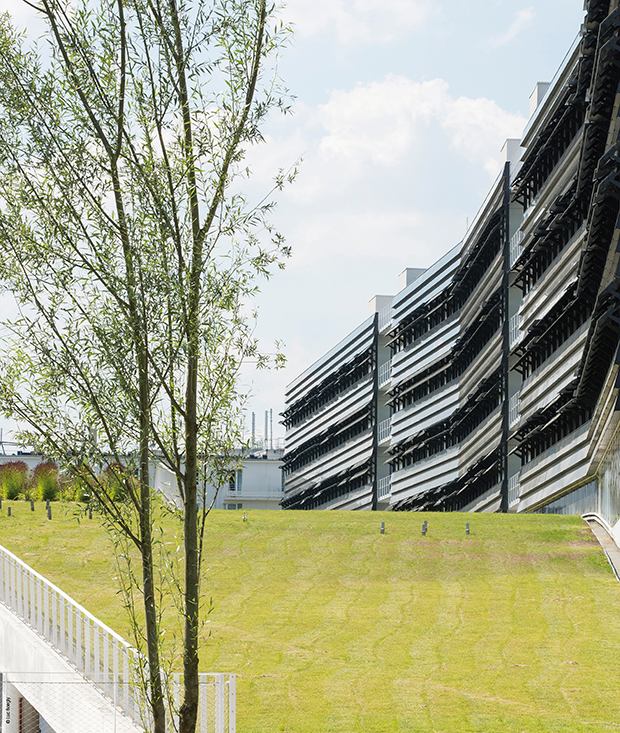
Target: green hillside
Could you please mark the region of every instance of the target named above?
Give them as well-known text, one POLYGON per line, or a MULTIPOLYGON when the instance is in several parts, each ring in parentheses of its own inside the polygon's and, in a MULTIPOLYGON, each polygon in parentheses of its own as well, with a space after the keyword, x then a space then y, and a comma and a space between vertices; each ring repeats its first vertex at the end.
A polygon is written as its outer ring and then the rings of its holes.
MULTIPOLYGON (((620 588, 598 544, 580 518, 538 515, 388 514, 337 512, 250 512, 244 524, 241 512, 213 512, 208 523, 205 591, 215 604, 208 626, 212 635, 202 649, 202 670, 238 673, 238 730, 242 733, 386 732, 397 731, 459 733, 616 731, 620 728, 620 588), (428 537, 421 537, 422 520, 428 520, 428 537), (470 521, 472 535, 465 536, 465 522, 470 521), (380 521, 386 522, 386 535, 380 535, 380 521)), ((13 503, 13 517, 6 518, 6 502, 0 512, 0 541, 121 633, 127 633, 115 586, 108 539, 95 520, 78 523, 55 505, 53 521, 48 521, 40 504, 32 514, 26 504, 13 503)))

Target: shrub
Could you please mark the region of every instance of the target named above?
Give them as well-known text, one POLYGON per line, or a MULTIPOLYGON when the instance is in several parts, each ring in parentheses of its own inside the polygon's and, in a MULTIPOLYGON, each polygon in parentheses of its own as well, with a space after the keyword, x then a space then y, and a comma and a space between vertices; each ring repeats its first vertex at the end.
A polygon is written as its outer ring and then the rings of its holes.
POLYGON ((46 461, 38 464, 34 470, 34 476, 38 498, 42 500, 56 500, 58 495, 58 468, 56 464, 50 461, 46 461))
POLYGON ((131 478, 127 474, 127 470, 125 466, 117 462, 107 466, 100 478, 108 494, 113 501, 125 501, 127 494, 125 482, 131 478))
POLYGON ((16 499, 19 495, 24 493, 27 487, 28 471, 27 464, 23 461, 12 461, 0 465, 0 482, 3 497, 10 500, 16 499))
POLYGON ((69 475, 60 475, 58 482, 58 497, 66 501, 88 502, 90 498, 90 490, 87 484, 77 471, 69 475))

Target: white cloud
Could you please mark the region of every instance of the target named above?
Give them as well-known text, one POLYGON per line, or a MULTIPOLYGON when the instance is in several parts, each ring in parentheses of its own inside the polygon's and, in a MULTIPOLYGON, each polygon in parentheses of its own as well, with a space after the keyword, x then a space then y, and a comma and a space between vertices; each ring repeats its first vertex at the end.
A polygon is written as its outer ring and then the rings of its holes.
POLYGON ((315 108, 301 107, 295 117, 287 120, 284 128, 277 123, 265 145, 248 150, 248 162, 255 174, 253 182, 264 191, 277 167, 286 168, 302 154, 304 158, 297 181, 283 192, 277 212, 278 223, 294 250, 288 269, 296 271, 333 255, 372 259, 402 258, 402 252, 416 252, 417 261, 428 263, 436 259, 438 242, 445 248, 456 243, 464 233, 466 217, 472 218, 488 187, 500 169, 500 150, 506 138, 519 138, 526 121, 522 116, 508 113, 491 100, 483 98, 452 97, 448 84, 440 79, 417 83, 403 76, 390 75, 381 81, 356 85, 353 89, 333 91, 327 102, 315 108))
POLYGON ((535 16, 535 12, 533 8, 528 8, 517 11, 514 20, 505 33, 502 34, 492 39, 491 46, 494 48, 501 46, 509 42, 519 34, 523 30, 530 26, 535 16))
POLYGON ((499 163, 499 151, 506 137, 519 137, 526 121, 523 117, 503 111, 494 101, 483 98, 474 99, 463 97, 455 99, 450 95, 448 83, 440 79, 424 82, 414 82, 402 76, 390 75, 380 82, 373 82, 367 85, 359 84, 351 91, 334 91, 329 101, 317 109, 316 118, 325 131, 319 145, 319 152, 324 161, 332 159, 348 160, 354 168, 367 164, 388 167, 401 165, 403 157, 425 145, 429 126, 441 129, 447 137, 448 144, 475 164, 482 165, 492 177, 497 174, 499 163))
POLYGON ((334 33, 338 41, 345 44, 384 43, 402 35, 406 31, 423 23, 430 13, 430 0, 315 0, 311 3, 307 0, 289 0, 282 14, 285 21, 294 23, 296 35, 311 36, 319 33, 330 32, 334 33))

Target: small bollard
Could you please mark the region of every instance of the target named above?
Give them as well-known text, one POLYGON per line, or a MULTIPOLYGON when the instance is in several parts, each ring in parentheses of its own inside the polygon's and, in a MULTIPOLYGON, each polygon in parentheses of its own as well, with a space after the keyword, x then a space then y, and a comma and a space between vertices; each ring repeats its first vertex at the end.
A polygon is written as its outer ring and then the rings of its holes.
POLYGON ((466 535, 469 535, 470 533, 470 527, 469 523, 466 523, 466 535))
POLYGON ((0 497, 0 510, 2 507, 2 500, 0 497))
POLYGON ((34 501, 32 500, 31 499, 30 504, 31 511, 34 511, 34 501))
POLYGON ((245 511, 244 510, 243 518, 243 522, 247 522, 247 516, 245 511))
POLYGON ((47 512, 47 516, 48 520, 50 520, 52 519, 52 515, 51 506, 48 505, 47 512))
POLYGON ((381 534, 385 534, 385 523, 383 520, 381 523, 381 528, 380 532, 381 534))
POLYGON ((92 519, 92 509, 93 508, 89 507, 88 512, 88 518, 91 519, 92 519))
POLYGON ((422 535, 425 536, 426 536, 427 530, 427 523, 425 520, 422 526, 422 535))
POLYGON ((11 515, 11 506, 9 506, 7 510, 7 516, 10 517, 11 515))

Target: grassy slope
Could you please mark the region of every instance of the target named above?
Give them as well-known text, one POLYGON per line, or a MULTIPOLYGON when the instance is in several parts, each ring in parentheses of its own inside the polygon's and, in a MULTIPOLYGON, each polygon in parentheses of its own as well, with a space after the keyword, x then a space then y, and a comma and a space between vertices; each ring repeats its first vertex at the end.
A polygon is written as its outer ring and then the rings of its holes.
MULTIPOLYGON (((238 672, 238 730, 242 733, 438 731, 445 733, 524 731, 565 732, 618 730, 620 726, 620 665, 620 588, 595 540, 579 518, 547 516, 377 514, 340 512, 250 512, 245 524, 238 512, 213 512, 208 524, 206 593, 213 597, 212 636, 202 649, 203 670, 238 672), (423 517, 429 521, 429 536, 419 536, 423 517), (379 535, 380 520, 386 521, 386 535, 379 535), (471 523, 472 535, 465 537, 465 520, 471 523)), ((109 543, 94 521, 78 525, 55 507, 55 518, 48 522, 40 505, 32 515, 25 504, 14 504, 10 520, 0 511, 0 541, 113 627, 124 633, 125 623, 115 591, 109 543)))

